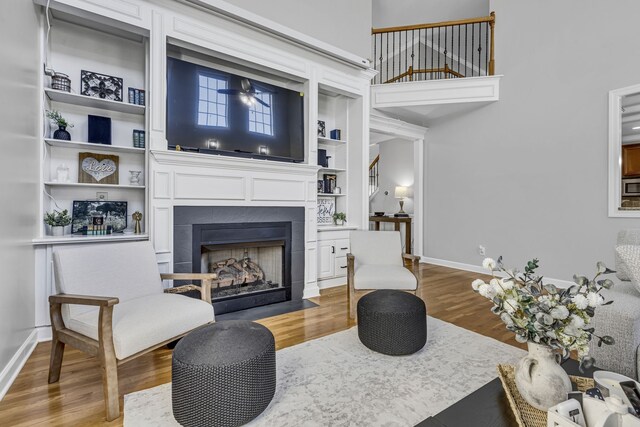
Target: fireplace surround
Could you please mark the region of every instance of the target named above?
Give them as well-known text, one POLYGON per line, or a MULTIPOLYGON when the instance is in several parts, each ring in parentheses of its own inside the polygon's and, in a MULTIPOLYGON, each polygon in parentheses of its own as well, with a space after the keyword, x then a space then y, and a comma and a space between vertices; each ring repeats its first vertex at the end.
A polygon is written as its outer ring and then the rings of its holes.
POLYGON ((218 288, 214 285, 212 293, 215 313, 221 314, 284 301, 301 301, 304 289, 305 235, 305 210, 301 207, 287 207, 175 206, 174 211, 174 272, 204 272, 216 267, 224 285, 218 288), (258 265, 259 269, 251 269, 254 263, 258 265))

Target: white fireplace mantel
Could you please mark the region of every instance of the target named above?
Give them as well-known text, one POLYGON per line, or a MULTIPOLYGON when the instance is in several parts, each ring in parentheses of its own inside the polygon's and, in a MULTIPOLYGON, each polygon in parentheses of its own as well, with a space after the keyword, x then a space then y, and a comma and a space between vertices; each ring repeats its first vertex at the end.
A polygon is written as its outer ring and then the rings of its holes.
POLYGON ((312 165, 230 157, 184 152, 152 151, 150 158, 150 235, 156 250, 161 271, 168 272, 173 269, 173 243, 174 207, 182 206, 303 207, 305 211, 305 278, 304 299, 319 295, 316 274, 317 257, 316 252, 317 229, 316 214, 316 181, 318 166, 312 165))

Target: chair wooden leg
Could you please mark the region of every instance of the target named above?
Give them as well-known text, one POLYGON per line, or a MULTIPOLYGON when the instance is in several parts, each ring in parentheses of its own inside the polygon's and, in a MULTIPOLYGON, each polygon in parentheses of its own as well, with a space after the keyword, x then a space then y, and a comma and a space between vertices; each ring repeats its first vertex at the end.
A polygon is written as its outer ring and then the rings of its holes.
POLYGON ((103 379, 103 390, 105 402, 106 416, 106 421, 111 421, 120 417, 118 379, 117 362, 113 341, 112 318, 113 306, 108 307, 101 307, 99 315, 99 347, 98 354, 101 366, 103 379))
POLYGON ((103 386, 106 414, 106 420, 111 421, 120 417, 119 396, 118 381, 117 362, 114 354, 113 357, 104 357, 102 363, 103 386))
POLYGON ((356 294, 354 289, 350 288, 349 291, 349 316, 351 319, 355 319, 356 315, 356 294))
POLYGON ((65 346, 65 344, 54 337, 52 341, 49 372, 48 383, 55 383, 59 381, 65 346))

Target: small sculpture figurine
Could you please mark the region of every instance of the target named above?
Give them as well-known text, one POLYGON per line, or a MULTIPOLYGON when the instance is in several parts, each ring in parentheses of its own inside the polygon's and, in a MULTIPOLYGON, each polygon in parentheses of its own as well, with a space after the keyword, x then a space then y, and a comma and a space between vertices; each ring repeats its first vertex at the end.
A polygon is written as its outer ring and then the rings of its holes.
POLYGON ((134 232, 136 234, 140 234, 142 233, 141 228, 141 222, 143 215, 139 211, 135 211, 132 215, 133 220, 135 221, 134 232))
POLYGON ((130 178, 130 184, 133 185, 139 185, 140 183, 140 178, 139 178, 142 171, 138 171, 130 170, 131 177, 130 178))

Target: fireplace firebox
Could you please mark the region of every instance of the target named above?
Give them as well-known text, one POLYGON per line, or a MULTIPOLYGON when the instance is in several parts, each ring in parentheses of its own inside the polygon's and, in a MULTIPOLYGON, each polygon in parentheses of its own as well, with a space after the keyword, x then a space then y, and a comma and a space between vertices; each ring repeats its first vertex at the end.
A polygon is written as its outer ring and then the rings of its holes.
POLYGON ((192 240, 192 265, 194 272, 206 272, 215 273, 219 276, 212 289, 212 301, 215 313, 220 314, 291 300, 291 222, 254 222, 244 223, 194 224, 192 240))

